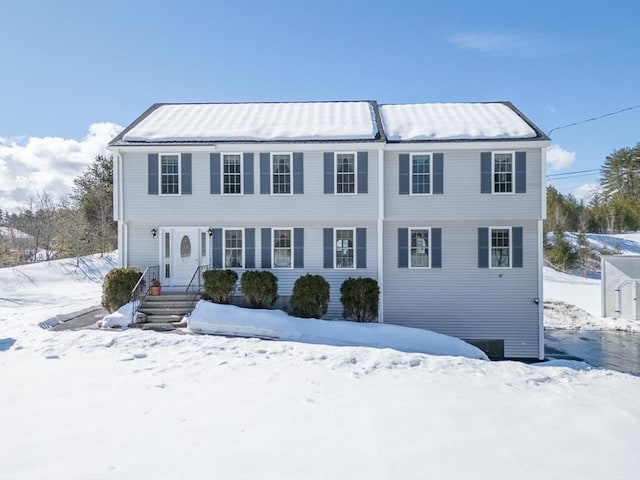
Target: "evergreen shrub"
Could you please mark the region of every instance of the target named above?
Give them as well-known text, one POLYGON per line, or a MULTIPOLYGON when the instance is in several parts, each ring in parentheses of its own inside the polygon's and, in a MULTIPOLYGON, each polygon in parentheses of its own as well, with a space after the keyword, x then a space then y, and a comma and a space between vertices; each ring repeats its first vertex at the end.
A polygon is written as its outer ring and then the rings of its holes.
POLYGON ((241 278, 240 284, 243 296, 247 304, 254 308, 268 308, 278 299, 277 290, 277 277, 269 271, 250 270, 244 272, 241 278))
POLYGON ((232 270, 213 269, 204 272, 203 275, 205 292, 212 302, 222 304, 231 304, 235 290, 238 277, 237 273, 232 270))
POLYGON ((377 319, 380 290, 377 281, 371 278, 348 278, 343 283, 340 290, 341 294, 341 302, 343 306, 343 318, 359 322, 372 322, 377 319))
POLYGON ((294 284, 292 294, 290 301, 291 313, 295 316, 305 318, 321 318, 326 314, 330 296, 330 287, 327 281, 320 275, 314 275, 308 274, 298 278, 294 284))
POLYGON ((129 302, 131 298, 131 292, 139 280, 142 274, 139 269, 132 267, 126 268, 115 268, 109 271, 105 276, 103 283, 101 304, 110 313, 117 310, 122 306, 129 302))

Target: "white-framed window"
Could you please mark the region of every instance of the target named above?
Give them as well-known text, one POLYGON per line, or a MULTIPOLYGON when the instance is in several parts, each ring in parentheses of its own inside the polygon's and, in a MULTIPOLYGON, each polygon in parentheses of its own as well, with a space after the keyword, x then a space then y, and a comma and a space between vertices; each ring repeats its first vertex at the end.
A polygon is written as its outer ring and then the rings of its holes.
POLYGON ((236 153, 228 154, 222 153, 222 194, 242 194, 242 178, 243 176, 242 153, 236 153))
POLYGON ((431 194, 433 177, 432 172, 432 155, 429 153, 413 153, 410 155, 411 163, 411 194, 415 195, 424 194, 431 194))
POLYGON ((492 193, 514 193, 515 165, 515 152, 492 152, 492 193))
POLYGON ((511 268, 512 250, 512 242, 511 227, 489 227, 490 245, 490 268, 511 268))
POLYGON ((224 229, 224 250, 225 268, 243 268, 244 262, 244 256, 243 243, 244 229, 224 229))
POLYGON ((292 246, 293 242, 293 230, 290 228, 286 228, 282 229, 273 229, 273 268, 293 268, 293 250, 292 246))
POLYGON ((354 194, 357 192, 356 157, 356 152, 339 152, 335 154, 335 192, 338 194, 354 194))
POLYGON ((335 245, 335 259, 334 264, 336 269, 348 269, 355 268, 355 229, 351 228, 352 229, 335 229, 334 233, 335 245))
POLYGON ((424 228, 409 228, 409 251, 410 257, 409 268, 431 268, 431 255, 430 228, 426 227, 424 228))
POLYGON ((292 194, 292 153, 271 153, 271 194, 292 194))
POLYGON ((181 167, 180 154, 174 153, 176 154, 159 154, 159 168, 160 174, 159 179, 160 183, 160 187, 159 191, 160 195, 180 195, 181 191, 180 179, 181 175, 181 167))

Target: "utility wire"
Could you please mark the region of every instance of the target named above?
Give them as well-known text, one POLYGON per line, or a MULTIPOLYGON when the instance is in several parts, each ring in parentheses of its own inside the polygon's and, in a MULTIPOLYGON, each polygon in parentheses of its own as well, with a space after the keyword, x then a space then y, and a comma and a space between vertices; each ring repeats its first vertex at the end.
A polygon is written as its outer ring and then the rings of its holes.
POLYGON ((597 120, 603 118, 619 114, 620 113, 638 108, 640 108, 640 104, 633 106, 629 107, 613 112, 605 114, 584 120, 577 122, 553 128, 547 132, 547 135, 550 135, 553 131, 570 127, 597 120))
POLYGON ((570 172, 566 172, 553 174, 549 174, 548 173, 547 178, 557 177, 570 176, 577 174, 584 174, 592 172, 598 172, 601 170, 599 169, 589 169, 587 170, 583 170, 570 172))

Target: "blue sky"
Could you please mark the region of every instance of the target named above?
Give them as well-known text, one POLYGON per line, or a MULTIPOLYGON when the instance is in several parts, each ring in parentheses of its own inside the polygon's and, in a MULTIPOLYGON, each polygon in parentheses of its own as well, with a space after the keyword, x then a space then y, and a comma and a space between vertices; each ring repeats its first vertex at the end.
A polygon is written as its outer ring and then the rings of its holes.
MULTIPOLYGON (((3 184, 18 170, 8 166, 31 139, 58 137, 83 145, 91 135, 88 130, 103 121, 126 126, 154 102, 281 101, 374 99, 381 103, 402 103, 510 100, 543 130, 640 104, 640 0, 574 1, 402 1, 308 0, 186 1, 0 1, 0 159, 4 161, 3 184)), ((610 151, 640 142, 640 108, 594 122, 553 132, 553 173, 598 168, 610 151)), ((594 181, 598 174, 553 183, 565 192, 594 181)), ((91 141, 99 142, 102 137, 94 135, 91 141)))

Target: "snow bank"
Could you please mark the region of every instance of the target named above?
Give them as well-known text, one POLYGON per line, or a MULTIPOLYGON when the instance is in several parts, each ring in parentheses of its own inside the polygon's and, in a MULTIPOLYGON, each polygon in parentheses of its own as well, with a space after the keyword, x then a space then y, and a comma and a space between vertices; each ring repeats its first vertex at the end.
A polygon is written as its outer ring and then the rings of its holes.
POLYGON ((380 110, 385 132, 389 140, 396 141, 474 139, 535 138, 537 134, 519 115, 506 105, 499 103, 432 103, 422 104, 381 105, 380 110))
POLYGON ((459 339, 425 330, 386 324, 370 323, 363 324, 345 321, 331 321, 293 317, 280 310, 247 309, 229 305, 222 305, 200 300, 188 320, 188 329, 200 333, 256 337, 315 344, 322 344, 338 346, 363 346, 379 348, 390 348, 401 351, 441 355, 461 356, 478 359, 487 359, 486 355, 480 350, 459 339))
POLYGON ((133 142, 220 141, 336 140, 374 139, 377 133, 377 128, 372 108, 369 102, 301 102, 299 103, 240 103, 218 104, 173 104, 160 106, 125 135, 123 140, 133 142))
POLYGON ((100 321, 98 322, 98 326, 103 329, 112 328, 126 328, 130 324, 133 315, 134 309, 133 303, 128 303, 117 310, 117 311, 107 315, 100 321))

